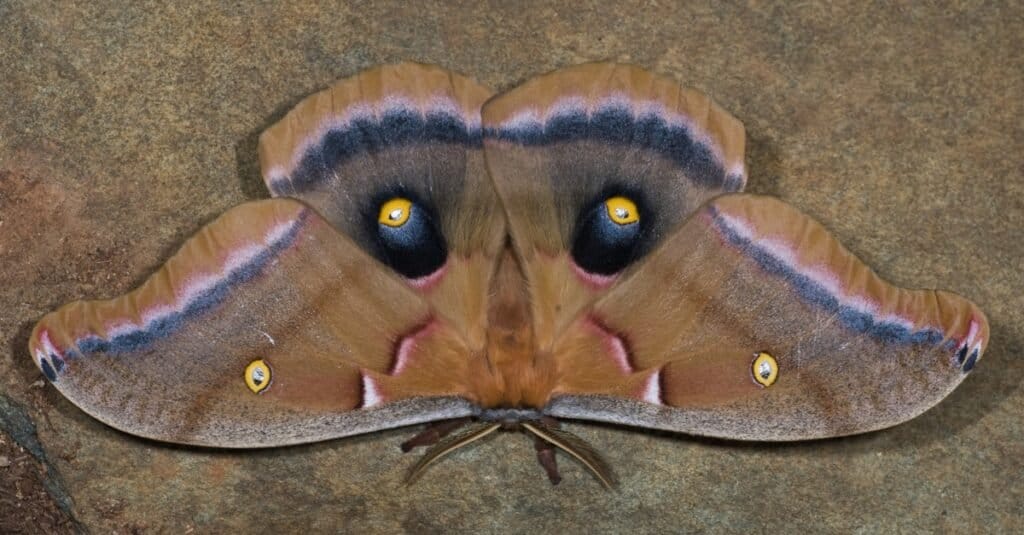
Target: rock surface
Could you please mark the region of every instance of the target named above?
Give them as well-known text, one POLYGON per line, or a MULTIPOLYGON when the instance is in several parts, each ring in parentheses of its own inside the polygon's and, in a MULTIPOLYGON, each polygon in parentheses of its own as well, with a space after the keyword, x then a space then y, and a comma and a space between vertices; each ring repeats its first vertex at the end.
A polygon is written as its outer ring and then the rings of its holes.
POLYGON ((765 3, 704 7, 595 1, 583 3, 386 3, 268 8, 227 1, 188 6, 97 1, 58 4, 0 1, 0 438, 34 456, 35 464, 23 464, 16 447, 3 450, 21 469, 0 465, 0 493, 9 492, 32 465, 45 494, 37 504, 0 499, 0 518, 21 519, 24 532, 81 529, 97 532, 287 532, 305 524, 317 531, 497 532, 732 531, 1012 531, 1024 524, 1024 364, 1015 352, 1024 345, 1024 19, 1022 6, 964 2, 938 8, 909 3, 884 7, 773 7, 765 3), (903 426, 858 437, 784 445, 730 443, 581 423, 569 426, 604 452, 622 479, 618 493, 606 493, 577 464, 562 460, 564 482, 552 489, 534 462, 532 444, 520 435, 499 436, 441 462, 412 488, 399 485, 412 460, 397 447, 413 430, 405 429, 308 446, 253 452, 228 452, 176 447, 133 438, 94 421, 45 384, 24 350, 32 325, 42 314, 71 299, 115 296, 137 285, 203 224, 235 204, 267 196, 257 172, 256 136, 302 97, 367 67, 406 59, 441 64, 500 90, 553 68, 599 59, 633 62, 703 90, 747 124, 751 191, 777 195, 817 218, 882 276, 902 286, 951 288, 971 298, 987 312, 993 329, 989 351, 965 383, 939 406, 903 426))

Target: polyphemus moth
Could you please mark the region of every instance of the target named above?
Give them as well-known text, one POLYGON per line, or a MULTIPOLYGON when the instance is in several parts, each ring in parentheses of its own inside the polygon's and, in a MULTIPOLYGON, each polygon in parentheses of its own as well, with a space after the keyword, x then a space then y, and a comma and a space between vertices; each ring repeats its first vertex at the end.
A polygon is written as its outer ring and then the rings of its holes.
POLYGON ((114 300, 73 302, 42 318, 31 335, 29 353, 43 373, 69 400, 94 417, 125 432, 162 441, 228 448, 255 448, 312 442, 425 422, 439 422, 402 446, 435 445, 412 470, 411 478, 443 454, 504 427, 534 434, 539 459, 553 482, 559 481, 553 448, 573 454, 607 486, 614 482, 609 468, 586 444, 557 426, 557 419, 581 419, 741 440, 782 441, 841 436, 889 427, 917 416, 951 392, 983 355, 989 332, 985 316, 974 304, 950 292, 896 288, 882 280, 814 221, 776 198, 741 193, 746 181, 743 124, 702 94, 632 66, 602 63, 577 66, 540 76, 498 96, 469 79, 433 66, 408 63, 371 69, 309 97, 261 135, 258 155, 271 199, 242 203, 202 229, 139 288, 114 300))

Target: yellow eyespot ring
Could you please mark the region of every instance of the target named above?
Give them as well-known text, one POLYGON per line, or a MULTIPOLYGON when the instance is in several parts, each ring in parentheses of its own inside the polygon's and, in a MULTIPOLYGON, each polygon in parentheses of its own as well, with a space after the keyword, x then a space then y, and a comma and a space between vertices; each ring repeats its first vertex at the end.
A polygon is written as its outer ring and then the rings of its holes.
POLYGON ((754 381, 765 387, 771 386, 776 380, 778 376, 778 364, 772 355, 766 352, 760 352, 755 355, 751 370, 754 381))
POLYGON ((634 202, 627 198, 622 196, 617 196, 609 198, 605 201, 605 205, 609 218, 614 222, 620 225, 624 225, 634 223, 639 221, 639 215, 638 210, 634 202))
POLYGON ((257 359, 250 363, 246 368, 244 375, 245 382, 249 389, 254 393, 258 394, 267 389, 271 382, 271 371, 269 366, 261 359, 257 359))
POLYGON ((382 204, 380 210, 378 219, 379 223, 392 227, 399 227, 405 224, 410 216, 412 204, 410 200, 400 197, 396 197, 382 204))

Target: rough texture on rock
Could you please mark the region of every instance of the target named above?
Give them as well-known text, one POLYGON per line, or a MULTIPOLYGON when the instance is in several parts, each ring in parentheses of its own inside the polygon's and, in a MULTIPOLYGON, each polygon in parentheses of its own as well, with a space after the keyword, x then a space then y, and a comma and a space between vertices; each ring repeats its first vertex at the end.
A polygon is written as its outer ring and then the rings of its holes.
POLYGON ((771 3, 706 7, 601 1, 561 3, 372 3, 263 7, 234 2, 147 4, 104 1, 56 4, 0 1, 0 424, 5 445, 14 441, 36 460, 26 465, 17 446, 2 450, 13 464, 0 467, 0 494, 38 470, 32 488, 46 488, 38 504, 0 498, 0 517, 25 519, 25 530, 224 532, 233 530, 286 532, 302 524, 320 531, 504 532, 821 530, 987 532, 1018 530, 1024 521, 1024 363, 1017 354, 1024 341, 1024 239, 1024 10, 1016 2, 925 5, 772 7, 771 3), (620 476, 620 491, 608 494, 578 465, 562 457, 564 482, 552 488, 535 463, 533 446, 524 436, 500 434, 437 464, 412 488, 399 484, 412 459, 397 448, 415 430, 407 429, 307 446, 252 452, 212 451, 171 446, 133 438, 89 418, 45 384, 24 350, 31 327, 42 314, 71 299, 115 296, 137 285, 204 223, 237 203, 267 196, 257 171, 256 136, 304 96, 367 67, 407 59, 440 64, 501 90, 552 68, 599 59, 633 62, 702 90, 747 124, 750 191, 777 195, 817 218, 882 276, 902 286, 950 288, 973 299, 988 313, 992 330, 989 352, 964 384, 940 405, 904 426, 856 437, 785 445, 732 443, 588 424, 568 426, 602 451, 620 476))

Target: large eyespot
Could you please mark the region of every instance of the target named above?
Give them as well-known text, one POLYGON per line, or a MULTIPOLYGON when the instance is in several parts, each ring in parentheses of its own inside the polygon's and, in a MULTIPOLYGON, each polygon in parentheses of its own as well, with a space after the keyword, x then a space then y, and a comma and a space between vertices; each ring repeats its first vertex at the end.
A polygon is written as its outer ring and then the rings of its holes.
POLYGON ((572 256, 577 265, 586 272, 604 275, 611 275, 619 272, 635 259, 640 237, 644 214, 640 213, 637 202, 630 198, 622 195, 607 196, 582 214, 576 229, 572 250, 572 256))
POLYGON ((246 368, 244 373, 244 377, 246 384, 252 392, 259 394, 269 387, 271 380, 271 371, 269 366, 261 359, 257 359, 250 363, 246 368))
POLYGON ((422 277, 435 272, 444 264, 447 254, 446 244, 429 211, 422 205, 402 196, 394 196, 380 203, 377 212, 376 228, 382 260, 403 276, 412 279, 422 277))
POLYGON ((756 354, 752 364, 752 370, 753 379, 759 384, 765 387, 771 386, 776 380, 778 376, 778 364, 772 355, 766 352, 761 352, 756 354))

